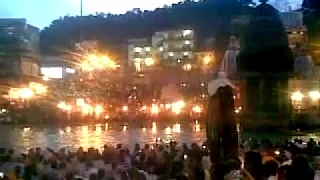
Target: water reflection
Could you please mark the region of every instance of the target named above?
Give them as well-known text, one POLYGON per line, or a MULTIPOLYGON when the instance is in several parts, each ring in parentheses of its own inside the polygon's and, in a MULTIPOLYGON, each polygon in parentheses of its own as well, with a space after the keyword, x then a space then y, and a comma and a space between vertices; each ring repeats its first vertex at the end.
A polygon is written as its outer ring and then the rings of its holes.
POLYGON ((2 147, 12 147, 21 152, 25 152, 26 149, 32 147, 52 147, 56 148, 65 147, 72 150, 81 146, 85 148, 93 147, 101 149, 105 143, 115 145, 119 143, 125 144, 129 147, 133 147, 135 143, 139 143, 143 144, 148 143, 154 143, 156 138, 161 138, 163 142, 168 142, 172 140, 189 143, 195 142, 200 143, 205 141, 205 134, 200 127, 200 123, 170 124, 165 125, 160 123, 153 122, 140 127, 135 124, 131 124, 123 125, 115 123, 98 124, 81 126, 51 127, 31 127, 5 126, 0 126, 0 136, 9 138, 1 138, 0 143, 2 147))

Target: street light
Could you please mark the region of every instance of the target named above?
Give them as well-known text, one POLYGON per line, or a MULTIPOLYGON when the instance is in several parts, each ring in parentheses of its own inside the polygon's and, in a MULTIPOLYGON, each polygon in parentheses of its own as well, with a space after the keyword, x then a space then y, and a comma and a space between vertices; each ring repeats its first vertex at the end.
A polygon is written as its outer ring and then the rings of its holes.
POLYGON ((301 100, 305 97, 304 96, 300 91, 297 91, 293 93, 291 97, 292 100, 295 101, 303 101, 301 100))
POLYGON ((212 60, 212 58, 208 55, 204 57, 203 60, 203 64, 206 65, 210 64, 212 60))

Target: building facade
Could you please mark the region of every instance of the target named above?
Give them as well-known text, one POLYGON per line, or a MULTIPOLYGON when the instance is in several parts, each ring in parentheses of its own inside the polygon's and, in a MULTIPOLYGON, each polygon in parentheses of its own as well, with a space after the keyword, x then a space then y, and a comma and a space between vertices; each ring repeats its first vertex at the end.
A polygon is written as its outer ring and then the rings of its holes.
POLYGON ((0 19, 0 78, 18 78, 21 83, 21 79, 27 78, 31 78, 39 76, 39 36, 39 29, 35 27, 28 24, 27 23, 26 19, 0 19))
POLYGON ((157 32, 153 35, 152 40, 152 45, 155 50, 155 55, 159 62, 163 66, 183 66, 186 64, 195 64, 195 56, 194 52, 195 46, 195 34, 193 30, 189 29, 182 29, 180 30, 172 30, 157 32))
POLYGON ((279 14, 282 21, 284 27, 288 36, 289 44, 292 49, 295 50, 295 49, 298 44, 300 45, 304 45, 306 44, 308 40, 307 35, 307 29, 303 21, 303 13, 301 12, 283 12, 279 14))
POLYGON ((157 63, 155 59, 154 60, 155 51, 150 42, 150 40, 143 38, 141 39, 129 39, 128 42, 128 54, 129 66, 133 67, 137 70, 135 71, 142 71, 147 70, 151 68, 157 63))

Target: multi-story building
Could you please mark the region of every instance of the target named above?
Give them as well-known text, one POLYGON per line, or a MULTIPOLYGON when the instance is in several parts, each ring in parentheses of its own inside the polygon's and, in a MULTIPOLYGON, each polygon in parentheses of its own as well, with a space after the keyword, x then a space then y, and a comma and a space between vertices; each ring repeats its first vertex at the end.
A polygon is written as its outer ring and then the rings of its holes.
POLYGON ((305 45, 308 40, 307 37, 307 29, 303 21, 303 13, 301 12, 282 12, 281 14, 280 12, 280 17, 285 28, 288 36, 289 44, 292 49, 295 49, 297 44, 301 45, 305 45))
POLYGON ((155 55, 159 62, 163 66, 175 66, 179 65, 183 66, 186 64, 192 64, 196 61, 194 57, 195 42, 195 38, 194 31, 190 29, 185 29, 183 30, 172 30, 157 32, 153 35, 152 40, 152 46, 155 50, 155 55))
POLYGON ((128 40, 128 54, 129 66, 137 68, 136 69, 136 71, 141 71, 150 69, 154 64, 155 66, 156 61, 154 58, 154 50, 149 40, 147 39, 132 39, 128 40))
POLYGON ((26 19, 0 19, 0 78, 1 82, 12 85, 17 85, 17 82, 22 83, 25 81, 27 82, 32 79, 39 75, 39 68, 38 64, 39 60, 39 29, 35 27, 28 24, 27 23, 26 19))

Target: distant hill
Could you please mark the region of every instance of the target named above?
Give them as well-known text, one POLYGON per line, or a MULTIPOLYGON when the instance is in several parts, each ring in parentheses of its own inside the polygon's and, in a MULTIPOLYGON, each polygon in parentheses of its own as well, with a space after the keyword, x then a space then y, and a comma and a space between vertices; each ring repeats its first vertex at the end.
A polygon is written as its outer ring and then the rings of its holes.
POLYGON ((215 49, 223 51, 226 47, 228 42, 229 36, 237 31, 231 25, 231 19, 240 15, 249 15, 253 8, 250 6, 251 0, 204 0, 197 2, 187 0, 169 7, 159 8, 153 11, 142 11, 139 9, 134 9, 122 15, 118 15, 99 13, 92 15, 82 17, 76 16, 77 17, 66 16, 60 19, 53 21, 52 24, 41 32, 41 52, 45 54, 59 54, 67 50, 72 50, 73 44, 78 41, 81 33, 84 40, 99 40, 101 50, 112 52, 120 58, 124 58, 127 51, 127 39, 132 38, 150 37, 154 32, 164 30, 186 28, 191 28, 195 29, 197 36, 197 46, 201 49, 205 49, 205 39, 216 37, 215 42, 215 49))

